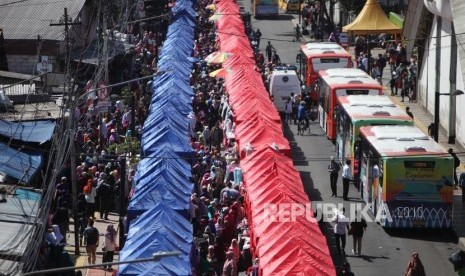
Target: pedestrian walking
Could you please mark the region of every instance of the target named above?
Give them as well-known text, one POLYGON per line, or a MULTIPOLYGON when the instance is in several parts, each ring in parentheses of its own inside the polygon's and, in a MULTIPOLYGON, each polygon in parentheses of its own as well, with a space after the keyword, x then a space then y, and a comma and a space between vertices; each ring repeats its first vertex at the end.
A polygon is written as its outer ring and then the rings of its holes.
MULTIPOLYGON (((109 224, 107 227, 105 235, 105 242, 103 247, 104 251, 104 257, 102 262, 105 263, 113 262, 114 257, 114 253, 116 249, 116 231, 114 228, 113 224, 109 224)), ((113 270, 110 264, 109 266, 104 266, 104 269, 108 269, 109 271, 113 270)))
POLYGON ((414 118, 414 116, 412 112, 411 112, 409 107, 407 105, 406 110, 407 115, 409 115, 413 120, 414 118))
POLYGON ((460 160, 457 156, 455 152, 454 152, 452 148, 449 148, 448 153, 453 157, 454 163, 454 185, 458 185, 459 181, 458 180, 457 173, 457 169, 460 165, 460 160))
POLYGON ((435 130, 436 127, 434 123, 431 123, 428 127, 428 133, 430 136, 434 138, 435 130))
POLYGON ((337 197, 337 182, 340 169, 340 165, 336 162, 334 156, 331 156, 331 160, 329 165, 328 166, 328 170, 330 174, 330 184, 332 193, 331 196, 333 197, 337 197))
POLYGON ((99 204, 100 219, 103 219, 108 220, 108 215, 110 210, 113 192, 110 185, 108 184, 107 179, 107 174, 102 172, 99 177, 97 189, 96 187, 96 193, 99 200, 100 206, 99 204))
POLYGON ((409 262, 407 268, 407 272, 406 270, 405 276, 423 276, 427 275, 425 273, 424 267, 421 261, 417 252, 415 252, 412 254, 412 258, 409 262))
POLYGON ((281 63, 281 61, 280 57, 277 52, 276 50, 275 50, 272 57, 272 63, 275 65, 277 65, 281 63))
POLYGON ((291 97, 289 97, 285 105, 285 123, 288 124, 289 124, 291 119, 293 108, 292 104, 291 97))
POLYGON ((334 228, 335 238, 337 250, 339 254, 345 254, 346 237, 346 233, 349 229, 349 220, 345 215, 345 208, 344 208, 340 211, 336 209, 336 213, 334 218, 333 219, 334 224, 335 222, 334 228))
POLYGON ((86 247, 86 251, 88 255, 88 264, 95 264, 96 260, 96 251, 99 244, 99 233, 98 229, 94 227, 94 220, 90 219, 88 223, 88 227, 84 230, 84 238, 86 247))
POLYGON ((296 24, 294 31, 295 39, 294 41, 300 42, 301 32, 299 24, 296 24))
POLYGON ((391 78, 389 82, 390 87, 391 91, 391 96, 397 96, 397 92, 398 90, 396 86, 396 81, 397 77, 395 71, 393 74, 392 72, 391 78))
POLYGON ((459 185, 462 190, 462 202, 465 203, 465 172, 462 172, 459 179, 459 185))
POLYGON ((401 85, 401 98, 402 98, 401 102, 404 102, 404 97, 407 96, 407 97, 409 96, 408 89, 409 89, 408 74, 407 72, 406 72, 402 74, 401 85))
POLYGON ((260 40, 262 36, 262 34, 260 30, 261 29, 257 29, 254 35, 254 38, 257 44, 255 45, 257 45, 257 49, 259 49, 260 45, 260 40))
POLYGON ((266 52, 268 64, 269 63, 272 61, 273 51, 275 51, 274 47, 272 46, 270 41, 269 40, 265 50, 266 52))
POLYGON ((380 75, 382 80, 383 74, 384 68, 385 68, 387 64, 387 60, 384 55, 380 54, 378 54, 378 56, 376 60, 376 64, 377 64, 380 70, 380 75))
POLYGON ((297 94, 291 93, 292 111, 292 115, 294 123, 295 124, 297 124, 297 116, 298 108, 300 104, 299 102, 299 98, 297 94))
POLYGON ((352 177, 350 166, 351 162, 350 160, 346 160, 345 164, 343 167, 342 177, 343 181, 343 198, 344 200, 348 200, 349 185, 352 177))
POLYGON ((356 211, 354 220, 350 223, 350 226, 349 235, 352 235, 353 239, 353 245, 352 254, 356 254, 359 255, 361 254, 362 244, 362 240, 364 232, 366 231, 367 225, 366 221, 362 218, 359 212, 357 212, 356 211))

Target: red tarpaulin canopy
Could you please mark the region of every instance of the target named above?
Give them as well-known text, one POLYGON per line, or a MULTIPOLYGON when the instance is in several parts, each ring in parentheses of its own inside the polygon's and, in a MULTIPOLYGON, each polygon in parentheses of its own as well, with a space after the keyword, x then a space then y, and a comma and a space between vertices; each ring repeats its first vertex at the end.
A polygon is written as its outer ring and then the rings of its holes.
POLYGON ((221 29, 221 33, 225 32, 225 27, 235 27, 242 30, 242 34, 244 34, 245 36, 243 22, 240 16, 236 15, 236 12, 232 10, 228 9, 227 10, 220 13, 224 14, 219 18, 217 22, 216 22, 218 29, 221 29))
POLYGON ((263 275, 336 275, 336 273, 326 241, 316 225, 316 227, 312 227, 305 223, 295 222, 296 223, 288 222, 290 223, 280 225, 281 227, 276 227, 270 232, 261 236, 256 250, 260 260, 259 265, 263 275))
POLYGON ((264 93, 259 93, 257 90, 257 93, 253 94, 253 91, 249 93, 249 91, 245 90, 241 91, 233 94, 230 94, 229 100, 231 105, 236 112, 240 112, 243 108, 249 108, 249 106, 253 103, 258 102, 256 101, 261 102, 265 104, 271 103, 271 102, 268 96, 264 93))
POLYGON ((232 53, 239 52, 251 49, 250 44, 248 37, 244 35, 245 36, 230 36, 230 37, 226 39, 220 38, 219 43, 220 41, 220 50, 232 53))
POLYGON ((236 91, 233 89, 242 89, 242 87, 250 86, 255 89, 260 88, 261 90, 265 89, 265 94, 268 94, 263 84, 263 81, 261 76, 258 72, 254 71, 249 67, 235 65, 234 69, 233 69, 225 64, 223 66, 230 68, 230 73, 226 76, 225 81, 226 92, 229 94, 232 94, 236 91))
POLYGON ((268 118, 266 119, 272 120, 278 122, 282 122, 279 114, 274 107, 271 101, 268 103, 256 101, 245 108, 242 108, 240 112, 236 113, 237 112, 233 110, 234 119, 236 123, 238 123, 255 118, 257 116, 263 116, 268 118))
POLYGON ((251 120, 244 121, 237 124, 235 132, 236 138, 241 155, 243 158, 245 155, 245 148, 247 144, 250 144, 255 150, 276 145, 282 153, 289 157, 291 156, 291 149, 288 140, 283 135, 281 127, 281 123, 267 119, 249 119, 251 120))

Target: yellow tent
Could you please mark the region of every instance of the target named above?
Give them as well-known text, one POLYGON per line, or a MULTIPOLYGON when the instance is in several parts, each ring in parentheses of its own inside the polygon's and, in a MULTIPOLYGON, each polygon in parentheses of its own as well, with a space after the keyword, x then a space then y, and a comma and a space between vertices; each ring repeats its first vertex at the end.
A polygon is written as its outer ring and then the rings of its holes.
POLYGON ((394 34, 398 34, 402 32, 402 28, 396 25, 390 21, 384 12, 381 8, 377 0, 367 0, 367 1, 362 10, 353 22, 343 27, 343 32, 348 32, 359 35, 374 34, 387 33, 394 34))

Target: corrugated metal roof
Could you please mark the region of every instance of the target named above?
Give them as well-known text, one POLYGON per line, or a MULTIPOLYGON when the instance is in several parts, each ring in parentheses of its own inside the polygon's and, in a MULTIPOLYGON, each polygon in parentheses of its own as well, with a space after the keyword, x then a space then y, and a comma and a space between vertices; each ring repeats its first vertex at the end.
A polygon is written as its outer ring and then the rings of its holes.
POLYGON ((35 121, 13 122, 8 121, 0 119, 0 135, 17 140, 20 140, 26 142, 39 143, 43 143, 49 141, 52 137, 56 124, 54 121, 47 120, 43 121, 35 121))
POLYGON ((37 242, 32 240, 34 233, 36 218, 37 218, 40 202, 40 193, 38 197, 36 192, 22 189, 17 189, 14 196, 7 196, 7 202, 0 203, 0 207, 2 211, 0 214, 0 251, 5 258, 6 259, 0 259, 0 275, 21 275, 20 271, 21 263, 7 260, 8 256, 12 258, 24 256, 26 249, 30 246, 31 242, 37 242), (17 196, 17 192, 20 192, 20 196, 17 196))
POLYGON ((38 154, 37 155, 25 153, 14 149, 9 147, 5 143, 0 143, 0 152, 2 153, 0 156, 0 173, 16 179, 23 183, 28 184, 32 179, 35 174, 40 167, 42 163, 42 155, 38 154))
POLYGON ((60 41, 64 39, 64 27, 56 26, 50 26, 50 23, 59 23, 60 18, 63 16, 65 6, 68 11, 68 16, 74 20, 81 10, 86 0, 67 0, 61 1, 39 0, 18 1, 16 0, 2 0, 0 3, 0 24, 4 31, 4 38, 9 40, 16 39, 30 39, 35 40, 39 34, 42 39, 51 40, 58 40, 60 41))

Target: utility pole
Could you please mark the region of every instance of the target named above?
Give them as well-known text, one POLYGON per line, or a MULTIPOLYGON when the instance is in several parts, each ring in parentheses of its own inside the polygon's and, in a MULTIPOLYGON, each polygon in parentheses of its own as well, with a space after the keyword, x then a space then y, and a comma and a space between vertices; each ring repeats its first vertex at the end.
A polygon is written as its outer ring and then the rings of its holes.
POLYGON ((120 248, 124 247, 126 230, 124 226, 124 219, 126 208, 126 178, 127 180, 126 171, 126 159, 125 157, 121 157, 120 162, 120 171, 121 169, 120 175, 119 196, 119 244, 120 248))
POLYGON ((80 255, 79 246, 79 228, 77 212, 77 179, 76 172, 75 133, 75 120, 74 116, 75 112, 75 104, 73 98, 73 90, 71 85, 70 70, 70 52, 69 31, 69 27, 73 25, 80 25, 80 22, 74 23, 72 21, 68 16, 67 8, 64 8, 64 15, 59 23, 51 23, 50 26, 64 26, 65 36, 66 73, 68 85, 68 97, 70 102, 69 107, 69 119, 68 126, 70 127, 69 132, 69 144, 71 167, 72 195, 72 205, 73 213, 74 229, 74 233, 75 255, 80 255))

